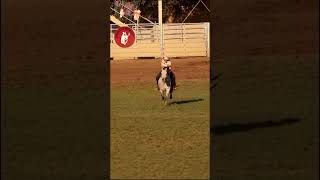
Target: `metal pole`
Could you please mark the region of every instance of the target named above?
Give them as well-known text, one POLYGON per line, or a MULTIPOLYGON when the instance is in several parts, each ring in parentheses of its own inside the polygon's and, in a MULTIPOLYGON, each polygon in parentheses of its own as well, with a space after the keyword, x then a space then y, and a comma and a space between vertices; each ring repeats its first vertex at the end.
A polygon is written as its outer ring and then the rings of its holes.
POLYGON ((138 34, 138 30, 139 20, 137 20, 136 26, 135 30, 136 28, 135 37, 136 35, 135 39, 135 43, 137 43, 138 34))
POLYGON ((137 29, 136 33, 137 34, 136 37, 137 35, 136 39, 136 43, 137 41, 139 28, 139 19, 138 17, 137 24, 137 29))
POLYGON ((207 30, 206 34, 207 32, 207 57, 210 57, 210 40, 211 42, 210 37, 210 23, 206 23, 207 30))
POLYGON ((158 0, 158 19, 159 23, 160 35, 160 49, 161 57, 165 56, 164 55, 163 50, 163 31, 162 16, 162 0, 158 0))

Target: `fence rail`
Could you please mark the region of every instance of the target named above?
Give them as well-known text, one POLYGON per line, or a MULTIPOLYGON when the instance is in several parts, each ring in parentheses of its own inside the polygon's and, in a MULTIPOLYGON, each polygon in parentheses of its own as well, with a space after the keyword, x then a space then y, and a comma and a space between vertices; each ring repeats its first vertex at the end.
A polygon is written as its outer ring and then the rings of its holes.
MULTIPOLYGON (((209 23, 187 23, 183 24, 179 23, 172 23, 168 24, 163 24, 163 41, 164 55, 171 57, 196 56, 209 56, 209 36, 209 23)), ((127 48, 122 48, 117 45, 114 41, 114 33, 119 28, 116 24, 111 24, 110 39, 111 57, 115 59, 122 58, 129 59, 141 57, 154 57, 156 58, 161 56, 160 47, 160 33, 159 24, 154 24, 143 23, 139 24, 128 24, 128 26, 134 30, 136 37, 136 41, 131 47, 127 48)))

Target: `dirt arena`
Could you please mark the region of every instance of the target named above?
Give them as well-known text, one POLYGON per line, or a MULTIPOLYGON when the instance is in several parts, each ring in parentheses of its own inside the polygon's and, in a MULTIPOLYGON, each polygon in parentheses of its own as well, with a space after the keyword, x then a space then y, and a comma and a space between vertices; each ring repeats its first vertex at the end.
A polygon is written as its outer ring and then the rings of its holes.
MULTIPOLYGON (((155 82, 155 75, 159 72, 161 68, 160 63, 160 59, 150 59, 144 60, 138 59, 140 60, 115 60, 111 61, 111 85, 124 85, 130 82, 155 82)), ((210 62, 207 57, 191 57, 187 58, 175 58, 171 59, 172 63, 172 69, 176 75, 177 81, 189 80, 193 80, 200 79, 205 80, 205 79, 209 80, 209 76, 210 72, 209 73, 210 62)))

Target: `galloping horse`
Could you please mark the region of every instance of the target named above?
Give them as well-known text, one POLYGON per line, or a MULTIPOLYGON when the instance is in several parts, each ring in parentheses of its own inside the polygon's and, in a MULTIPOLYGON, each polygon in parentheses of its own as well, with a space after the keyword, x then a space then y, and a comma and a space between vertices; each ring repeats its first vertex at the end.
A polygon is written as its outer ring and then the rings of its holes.
POLYGON ((171 90, 171 80, 168 69, 167 67, 163 67, 161 71, 161 76, 158 81, 158 85, 160 93, 161 96, 163 101, 167 104, 168 99, 173 96, 170 94, 173 93, 169 90, 171 90))

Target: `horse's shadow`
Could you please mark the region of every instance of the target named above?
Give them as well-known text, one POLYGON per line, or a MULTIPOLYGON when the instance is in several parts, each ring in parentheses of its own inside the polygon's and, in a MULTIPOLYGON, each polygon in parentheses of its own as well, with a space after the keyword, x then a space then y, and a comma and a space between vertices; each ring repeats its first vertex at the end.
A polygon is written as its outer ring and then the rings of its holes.
POLYGON ((179 104, 183 104, 195 102, 203 101, 205 99, 200 98, 198 99, 193 99, 187 100, 175 101, 168 103, 168 105, 179 104))

